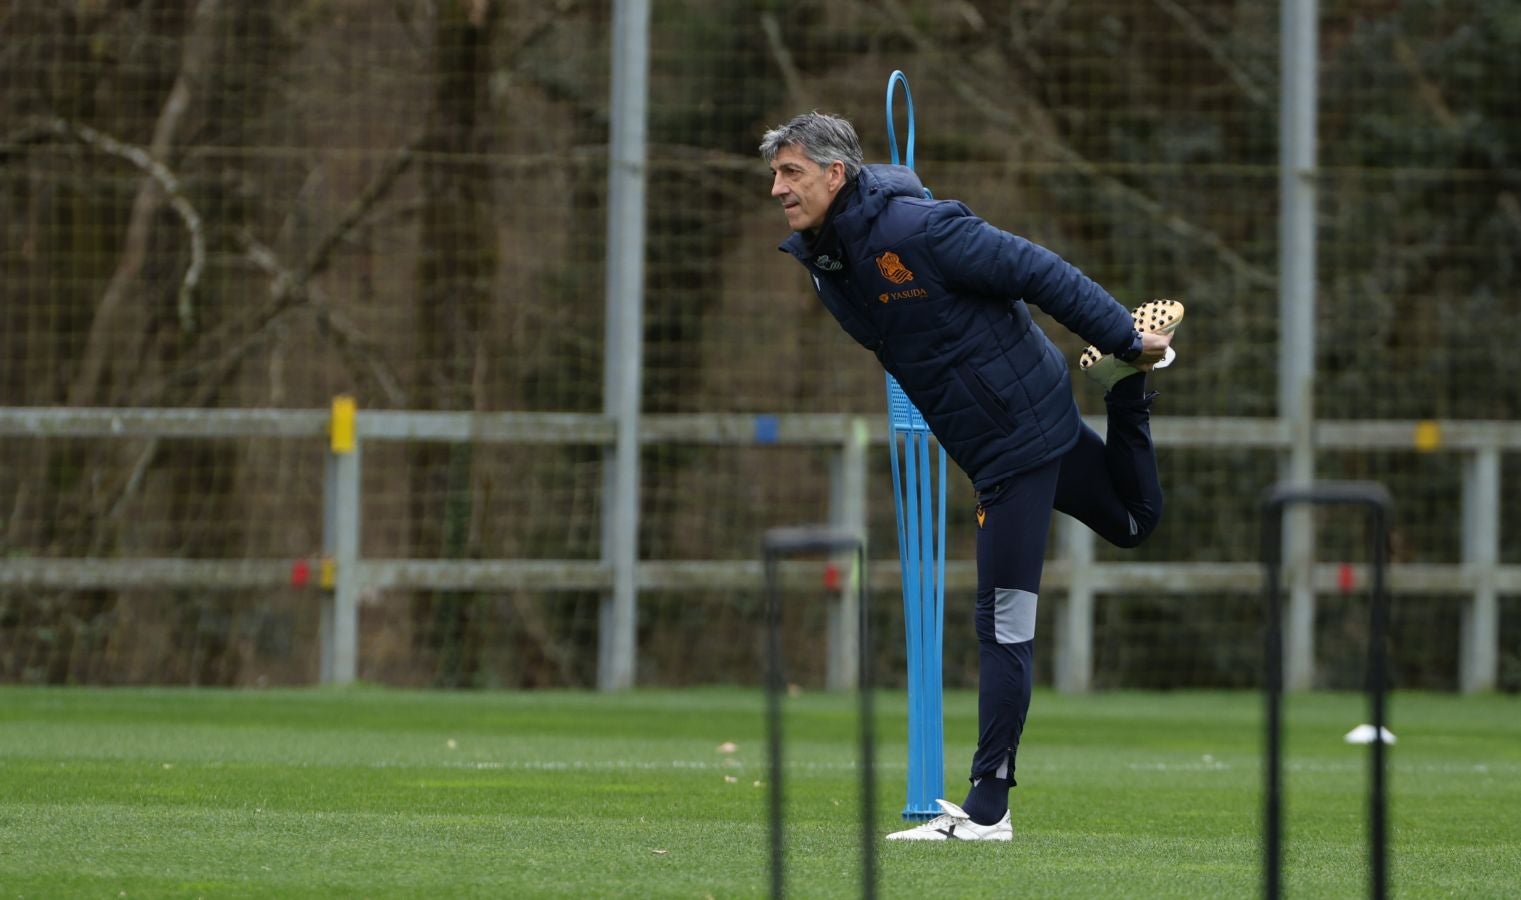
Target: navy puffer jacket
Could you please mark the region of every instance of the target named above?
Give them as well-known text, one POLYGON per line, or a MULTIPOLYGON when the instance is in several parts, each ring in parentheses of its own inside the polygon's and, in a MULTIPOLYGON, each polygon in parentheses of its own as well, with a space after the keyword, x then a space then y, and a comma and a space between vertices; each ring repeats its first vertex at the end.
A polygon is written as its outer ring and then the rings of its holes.
POLYGON ((960 202, 928 199, 915 172, 902 166, 866 165, 835 203, 817 235, 794 234, 780 246, 807 266, 822 302, 852 337, 875 353, 886 370, 895 377, 948 454, 981 490, 1061 456, 1076 442, 1082 421, 1071 393, 1067 361, 1032 319, 1026 304, 1033 304, 1106 354, 1130 347, 1134 334, 1130 312, 1082 272, 1045 248, 987 224, 960 202))

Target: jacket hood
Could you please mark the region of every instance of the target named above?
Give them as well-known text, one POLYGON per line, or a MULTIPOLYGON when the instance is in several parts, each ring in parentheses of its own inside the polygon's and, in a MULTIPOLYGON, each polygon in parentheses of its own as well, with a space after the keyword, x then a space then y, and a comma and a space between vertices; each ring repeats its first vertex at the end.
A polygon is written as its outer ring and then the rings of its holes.
POLYGON ((875 218, 891 198, 904 197, 925 198, 924 186, 915 172, 907 167, 896 165, 877 164, 863 167, 857 177, 862 212, 868 219, 875 218))

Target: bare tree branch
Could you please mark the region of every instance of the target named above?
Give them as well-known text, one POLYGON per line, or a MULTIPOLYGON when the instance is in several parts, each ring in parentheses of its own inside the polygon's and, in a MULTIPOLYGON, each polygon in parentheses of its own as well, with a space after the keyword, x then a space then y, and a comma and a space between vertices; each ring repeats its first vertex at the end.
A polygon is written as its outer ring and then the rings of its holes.
MULTIPOLYGON (((321 327, 333 335, 345 355, 361 363, 391 403, 397 407, 405 407, 407 400, 399 378, 380 352, 376 344, 335 308, 317 286, 309 284, 304 287, 307 293, 307 302, 321 327)), ((295 284, 295 276, 283 264, 276 253, 245 232, 241 237, 250 259, 273 277, 274 291, 281 290, 279 286, 295 284)))
POLYGON ((41 144, 49 144, 57 141, 58 135, 55 129, 45 121, 36 121, 23 124, 23 126, 0 139, 0 166, 8 165, 16 158, 22 156, 29 147, 41 144))
MULTIPOLYGON (((127 478, 117 492, 115 499, 109 505, 103 518, 109 520, 118 519, 125 507, 126 501, 137 493, 151 464, 157 456, 160 444, 159 438, 155 437, 147 440, 136 460, 127 478)), ((106 530, 97 529, 96 541, 106 536, 106 530)))
POLYGON ((56 118, 45 121, 46 128, 58 135, 75 139, 100 151, 127 160, 147 174, 167 197, 170 205, 184 222, 190 236, 191 258, 177 294, 177 310, 182 328, 187 332, 195 331, 193 297, 205 265, 205 243, 203 221, 199 213, 185 196, 178 178, 169 167, 144 148, 124 142, 89 126, 56 118))
POLYGON ((335 248, 369 212, 384 195, 389 192, 399 178, 409 167, 426 136, 418 136, 392 156, 381 170, 313 248, 296 272, 296 279, 302 284, 326 267, 335 248))
POLYGON ((407 37, 412 48, 420 53, 424 50, 424 41, 420 30, 417 26, 413 14, 415 6, 422 6, 425 17, 431 17, 433 12, 431 3, 414 4, 405 0, 390 0, 393 12, 407 37))
POLYGON ((1458 127, 1458 119, 1445 99, 1440 89, 1426 74, 1414 49, 1404 36, 1396 36, 1393 45, 1395 58, 1415 82, 1416 92, 1422 103, 1443 128, 1450 131, 1458 127))
MULTIPOLYGON (((1240 278, 1249 283, 1268 288, 1277 284, 1277 276, 1245 260, 1218 235, 1191 223, 1166 209, 1160 202, 1106 173, 1059 137, 1054 126, 1032 128, 1030 123, 1044 120, 1033 103, 1025 101, 1026 110, 1016 112, 984 95, 970 80, 959 75, 961 63, 916 27, 897 0, 883 0, 882 5, 900 32, 928 57, 939 60, 938 73, 962 99, 992 122, 1012 131, 1018 124, 1021 134, 1073 170, 1091 180, 1107 193, 1142 212, 1154 223, 1188 241, 1207 248, 1240 278)), ((1001 99, 1018 103, 1020 99, 1005 93, 1001 99)))
POLYGON ((1270 96, 1235 60, 1232 54, 1205 30, 1196 17, 1176 0, 1155 0, 1156 4, 1179 24, 1183 29, 1226 73, 1231 79, 1256 106, 1266 108, 1272 105, 1270 96))
POLYGON ((556 25, 558 21, 574 12, 579 4, 578 0, 556 0, 556 2, 538 4, 544 10, 539 19, 528 28, 519 30, 521 23, 514 22, 514 30, 518 30, 519 37, 513 45, 507 49, 506 58, 509 66, 515 64, 520 54, 534 45, 556 25))
POLYGON ((760 17, 761 25, 769 48, 786 85, 793 106, 799 109, 805 109, 811 106, 801 77, 783 37, 777 17, 772 12, 763 12, 760 17))
POLYGON ((197 396, 201 395, 205 384, 219 384, 266 336, 271 325, 296 304, 310 302, 309 282, 328 265, 335 250, 353 229, 393 187, 412 162, 424 138, 420 135, 398 151, 318 241, 296 269, 290 270, 281 265, 272 268, 265 264, 275 259, 273 254, 261 258, 252 248, 252 236, 245 235, 245 243, 254 261, 274 274, 269 299, 250 314, 225 323, 205 335, 199 343, 196 356, 140 393, 139 402, 162 402, 162 395, 170 385, 193 377, 198 381, 197 396), (216 374, 208 379, 207 372, 216 374))
MULTIPOLYGON (((86 405, 92 402, 103 371, 111 355, 111 345, 119 329, 118 317, 128 292, 141 276, 153 221, 159 209, 162 189, 160 182, 150 176, 137 193, 127 225, 122 257, 95 311, 78 370, 67 394, 69 405, 86 405)), ((152 138, 146 153, 151 160, 166 160, 190 105, 192 88, 202 77, 201 67, 206 55, 204 44, 212 38, 221 10, 221 0, 205 0, 196 6, 189 41, 181 68, 155 123, 152 138)))

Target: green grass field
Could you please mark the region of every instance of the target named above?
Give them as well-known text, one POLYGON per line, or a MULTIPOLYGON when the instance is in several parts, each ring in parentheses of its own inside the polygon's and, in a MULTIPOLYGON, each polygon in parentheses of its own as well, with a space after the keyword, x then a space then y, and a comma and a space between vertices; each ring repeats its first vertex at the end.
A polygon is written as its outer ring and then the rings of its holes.
MULTIPOLYGON (((764 730, 760 692, 738 689, 633 692, 433 693, 376 689, 271 691, 0 688, 0 897, 354 896, 359 897, 755 897, 768 892, 764 730)), ((1037 692, 1021 752, 1013 845, 878 844, 881 894, 892 897, 1250 897, 1259 893, 1261 699, 1250 693, 1115 693, 1076 697, 1037 692)), ((1391 701, 1392 886, 1398 897, 1503 897, 1521 894, 1521 703, 1515 698, 1399 694, 1391 701)), ((1287 895, 1346 898, 1366 894, 1366 748, 1345 745, 1341 735, 1366 717, 1360 696, 1316 694, 1289 699, 1287 895)), ((854 698, 809 692, 788 701, 790 886, 793 896, 851 896, 859 891, 854 698)), ((902 694, 880 695, 879 833, 899 828, 904 775, 902 694)), ((976 713, 972 695, 947 697, 949 794, 958 801, 976 713)))

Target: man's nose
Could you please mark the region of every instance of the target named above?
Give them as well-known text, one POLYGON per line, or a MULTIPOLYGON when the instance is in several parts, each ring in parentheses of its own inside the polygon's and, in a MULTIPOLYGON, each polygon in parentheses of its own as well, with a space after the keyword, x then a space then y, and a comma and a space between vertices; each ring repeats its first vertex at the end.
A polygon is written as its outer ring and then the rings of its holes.
POLYGON ((780 197, 789 192, 779 174, 773 178, 773 185, 771 191, 771 196, 776 197, 780 197))

